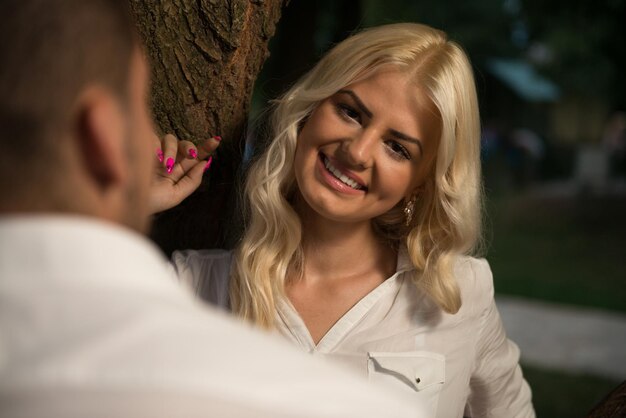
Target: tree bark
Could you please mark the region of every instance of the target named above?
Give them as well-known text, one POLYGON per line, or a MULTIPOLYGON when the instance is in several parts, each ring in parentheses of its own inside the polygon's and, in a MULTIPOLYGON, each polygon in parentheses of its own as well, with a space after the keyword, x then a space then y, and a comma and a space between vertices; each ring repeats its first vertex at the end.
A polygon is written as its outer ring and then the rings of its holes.
POLYGON ((228 214, 233 212, 236 191, 235 186, 245 144, 244 134, 252 91, 256 77, 269 53, 266 45, 273 35, 285 0, 130 0, 131 8, 135 15, 139 31, 143 38, 152 68, 152 106, 154 115, 161 133, 174 132, 179 139, 198 141, 218 134, 224 138, 215 156, 212 167, 206 174, 201 187, 180 206, 156 216, 151 236, 168 255, 175 249, 228 247, 233 244, 232 225, 228 223, 228 214))

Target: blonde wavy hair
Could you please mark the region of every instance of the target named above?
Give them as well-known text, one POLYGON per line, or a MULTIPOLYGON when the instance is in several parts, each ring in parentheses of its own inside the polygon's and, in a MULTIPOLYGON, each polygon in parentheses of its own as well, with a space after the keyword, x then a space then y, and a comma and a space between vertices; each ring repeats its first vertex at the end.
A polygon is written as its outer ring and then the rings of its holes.
POLYGON ((380 26, 364 30, 344 40, 327 53, 316 66, 276 101, 273 116, 273 141, 250 169, 245 187, 247 227, 243 237, 235 252, 230 288, 231 307, 237 315, 265 328, 273 328, 278 301, 285 297, 287 270, 301 271, 303 256, 301 246, 301 222, 290 202, 297 188, 293 163, 299 130, 318 104, 346 86, 367 77, 384 66, 393 66, 410 72, 438 110, 441 127, 441 134, 435 164, 416 199, 412 223, 407 228, 402 210, 406 202, 401 201, 389 212, 373 220, 375 229, 397 246, 405 245, 412 263, 415 267, 414 282, 425 289, 440 308, 449 313, 456 313, 461 305, 460 291, 453 276, 454 261, 462 254, 471 253, 479 240, 481 228, 481 189, 479 147, 479 113, 472 68, 463 50, 442 32, 421 24, 403 23, 380 26))

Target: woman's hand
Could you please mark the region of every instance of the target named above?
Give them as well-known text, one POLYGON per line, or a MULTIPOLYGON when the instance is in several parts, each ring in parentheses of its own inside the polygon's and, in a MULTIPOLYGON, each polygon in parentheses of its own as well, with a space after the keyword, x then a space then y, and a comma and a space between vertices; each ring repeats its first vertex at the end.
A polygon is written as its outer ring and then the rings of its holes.
POLYGON ((222 140, 218 135, 195 145, 189 141, 180 141, 173 135, 169 134, 160 139, 155 135, 156 158, 158 162, 155 179, 152 187, 150 201, 151 213, 154 214, 176 206, 198 188, 202 180, 203 173, 209 169, 213 159, 212 154, 222 140))

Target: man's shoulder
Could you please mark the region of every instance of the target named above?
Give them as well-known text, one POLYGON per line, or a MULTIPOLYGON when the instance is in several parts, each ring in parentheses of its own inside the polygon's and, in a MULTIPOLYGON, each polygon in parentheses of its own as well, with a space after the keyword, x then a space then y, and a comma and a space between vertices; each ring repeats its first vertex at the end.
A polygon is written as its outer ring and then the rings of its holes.
MULTIPOLYGON (((259 416, 362 416, 415 416, 415 406, 404 404, 394 396, 324 362, 296 349, 274 336, 257 331, 222 312, 205 305, 182 290, 171 296, 165 292, 115 288, 101 289, 84 288, 72 298, 56 298, 52 295, 38 306, 30 306, 26 322, 16 319, 15 327, 28 327, 30 334, 13 334, 4 366, 0 365, 0 397, 14 399, 37 399, 45 403, 47 398, 38 398, 28 394, 44 392, 63 403, 63 396, 54 394, 58 388, 78 394, 88 391, 96 403, 101 394, 105 400, 112 391, 130 400, 153 394, 152 401, 171 405, 177 399, 188 399, 188 404, 209 405, 213 400, 227 411, 220 416, 243 416, 228 411, 260 410, 259 416), (27 340, 14 342, 23 337, 27 340)), ((138 400, 138 404, 150 408, 151 404, 138 400)), ((140 408, 137 416, 144 414, 140 408)))

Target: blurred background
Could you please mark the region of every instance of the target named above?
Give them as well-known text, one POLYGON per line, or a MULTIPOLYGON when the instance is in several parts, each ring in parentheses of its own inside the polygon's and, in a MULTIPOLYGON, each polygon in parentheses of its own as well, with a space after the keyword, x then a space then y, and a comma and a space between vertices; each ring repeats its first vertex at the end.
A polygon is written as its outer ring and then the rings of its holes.
POLYGON ((498 304, 510 337, 521 347, 523 371, 532 388, 538 416, 555 418, 583 416, 626 376, 626 79, 626 0, 573 1, 569 0, 378 0, 309 0, 289 2, 270 45, 271 54, 257 82, 253 102, 253 119, 262 113, 267 101, 277 96, 316 62, 328 48, 359 28, 401 21, 422 22, 443 30, 465 48, 473 63, 481 105, 483 172, 487 193, 486 254, 494 273, 498 304))

